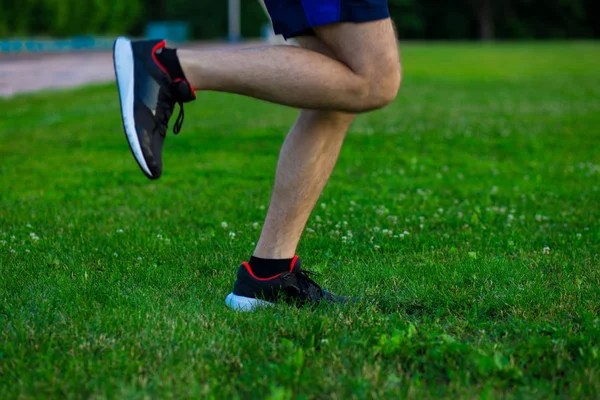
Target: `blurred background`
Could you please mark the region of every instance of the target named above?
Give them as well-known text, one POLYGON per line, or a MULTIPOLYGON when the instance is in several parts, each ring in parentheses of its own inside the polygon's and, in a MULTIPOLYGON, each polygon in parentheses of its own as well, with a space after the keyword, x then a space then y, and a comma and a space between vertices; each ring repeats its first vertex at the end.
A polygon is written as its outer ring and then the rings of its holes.
MULTIPOLYGON (((116 36, 123 35, 135 38, 167 39, 171 45, 195 49, 204 49, 210 46, 259 45, 265 41, 272 43, 283 43, 282 38, 274 35, 261 0, 0 0, 0 97, 9 97, 16 94, 114 80, 110 52, 116 36)), ((600 0, 389 0, 389 7, 402 41, 456 41, 551 40, 592 39, 600 37, 600 0)))
MULTIPOLYGON (((174 35, 191 40, 238 39, 264 36, 268 20, 257 0, 35 0, 0 0, 0 39, 34 36, 49 37, 67 37, 77 35, 90 35, 113 36, 123 34, 134 36, 144 36, 162 29, 171 29, 174 35), (172 27, 151 24, 166 21, 176 22, 172 27)), ((390 10, 396 23, 402 39, 468 40, 600 38, 600 1, 596 0, 389 0, 390 10)))

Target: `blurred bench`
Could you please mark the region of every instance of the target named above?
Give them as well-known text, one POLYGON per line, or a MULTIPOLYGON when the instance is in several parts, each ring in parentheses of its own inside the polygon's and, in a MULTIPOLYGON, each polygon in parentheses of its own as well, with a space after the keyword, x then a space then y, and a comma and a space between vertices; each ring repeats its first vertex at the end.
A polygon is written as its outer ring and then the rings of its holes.
MULTIPOLYGON (((106 51, 112 49, 114 42, 114 38, 91 36, 76 36, 74 37, 61 39, 32 37, 24 38, 14 38, 0 39, 0 53, 32 53, 41 52, 45 53, 64 52, 87 51, 106 51)), ((146 27, 145 36, 149 39, 166 39, 171 42, 180 43, 187 42, 189 35, 189 23, 177 21, 171 21, 167 22, 151 22, 146 27)))
POLYGON ((62 52, 85 51, 93 51, 110 50, 114 42, 114 38, 106 38, 90 36, 78 36, 76 37, 62 39, 40 38, 11 38, 0 41, 0 53, 27 52, 62 52))
POLYGON ((182 21, 155 21, 147 24, 145 31, 145 37, 148 39, 164 39, 170 42, 178 43, 182 43, 187 41, 189 37, 189 23, 182 21))

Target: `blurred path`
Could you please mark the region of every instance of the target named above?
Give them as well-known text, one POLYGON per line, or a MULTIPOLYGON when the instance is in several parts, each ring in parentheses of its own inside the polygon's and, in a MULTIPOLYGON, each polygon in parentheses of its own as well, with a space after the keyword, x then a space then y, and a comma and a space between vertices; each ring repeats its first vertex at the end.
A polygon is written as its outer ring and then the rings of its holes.
POLYGON ((87 52, 84 53, 0 55, 0 97, 9 97, 16 93, 34 92, 39 90, 80 86, 85 84, 109 81, 115 77, 112 68, 112 58, 111 53, 101 52, 87 52))
MULTIPOLYGON (((112 52, 74 52, 72 53, 30 53, 0 54, 0 97, 8 97, 20 93, 35 92, 41 90, 75 87, 87 84, 109 82, 114 80, 112 52)), ((181 47, 188 49, 212 49, 238 47, 255 47, 263 43, 259 41, 254 41, 238 44, 216 43, 215 42, 195 43, 181 47)))

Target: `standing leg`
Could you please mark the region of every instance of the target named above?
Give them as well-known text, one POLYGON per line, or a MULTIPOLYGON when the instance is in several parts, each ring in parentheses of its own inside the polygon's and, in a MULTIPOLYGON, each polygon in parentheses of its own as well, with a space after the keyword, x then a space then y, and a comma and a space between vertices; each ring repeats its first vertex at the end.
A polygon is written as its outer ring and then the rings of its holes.
MULTIPOLYGON (((344 109, 335 111, 326 108, 318 110, 303 109, 281 148, 271 201, 261 235, 250 261, 240 266, 233 292, 226 297, 226 305, 238 310, 250 310, 267 305, 284 295, 302 302, 344 302, 348 300, 323 290, 302 271, 298 257, 294 257, 298 243, 307 221, 336 163, 347 131, 355 116, 344 109)), ((337 60, 359 76, 367 76, 369 95, 384 98, 392 93, 384 102, 389 102, 398 89, 400 81, 400 69, 397 45, 390 20, 359 24, 343 23, 315 28, 316 38, 301 38, 300 43, 309 51, 337 60)))
MULTIPOLYGON (((301 110, 298 119, 287 136, 280 153, 273 192, 270 205, 260 238, 253 256, 265 259, 292 259, 303 230, 313 208, 329 178, 338 158, 346 133, 354 118, 353 114, 331 111, 301 110)), ((330 49, 315 37, 303 37, 298 40, 303 47, 330 57, 335 57, 330 49)))
MULTIPOLYGON (((263 229, 253 256, 263 259, 289 259, 293 257, 304 227, 336 163, 346 133, 354 118, 352 114, 333 111, 302 110, 298 119, 288 135, 281 150, 271 202, 263 229)), ((385 56, 377 58, 369 57, 369 49, 363 57, 356 55, 358 41, 350 42, 339 39, 345 37, 345 28, 350 29, 349 36, 355 31, 356 24, 339 24, 335 26, 318 28, 317 34, 322 37, 317 38, 303 37, 300 42, 302 46, 330 57, 338 57, 354 70, 366 75, 374 75, 383 68, 385 76, 397 74, 399 83, 399 62, 395 38, 391 24, 387 21, 374 33, 383 35, 377 41, 393 47, 386 46, 385 56), (324 40, 328 40, 332 45, 326 44, 324 40)), ((372 83, 374 89, 391 84, 387 81, 383 80, 372 83)), ((375 42, 375 37, 369 37, 368 41, 375 42)))
POLYGON ((295 124, 287 136, 280 153, 273 192, 265 223, 253 256, 265 259, 290 259, 294 256, 296 248, 309 216, 329 178, 338 158, 346 133, 354 118, 354 115, 339 112, 302 110, 295 124))

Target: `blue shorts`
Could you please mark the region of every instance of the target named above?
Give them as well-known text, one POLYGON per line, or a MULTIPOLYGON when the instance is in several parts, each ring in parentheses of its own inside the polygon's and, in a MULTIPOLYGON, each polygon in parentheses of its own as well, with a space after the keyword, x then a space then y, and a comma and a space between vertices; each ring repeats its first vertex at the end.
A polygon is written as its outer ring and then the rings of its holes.
POLYGON ((312 34, 313 27, 340 22, 365 22, 389 18, 388 0, 265 0, 273 25, 276 34, 282 34, 286 39, 291 37, 312 34))

